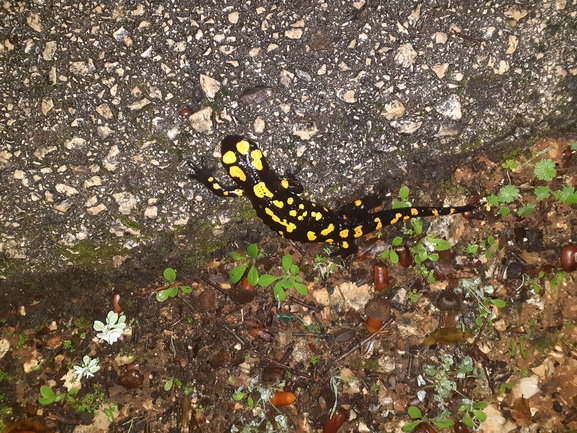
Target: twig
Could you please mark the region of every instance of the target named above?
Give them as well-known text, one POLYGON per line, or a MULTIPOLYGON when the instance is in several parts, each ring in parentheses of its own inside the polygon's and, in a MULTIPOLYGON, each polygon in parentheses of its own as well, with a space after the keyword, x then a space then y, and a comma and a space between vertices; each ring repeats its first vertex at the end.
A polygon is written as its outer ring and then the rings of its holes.
POLYGON ((383 323, 379 329, 374 333, 369 336, 357 344, 352 348, 346 352, 336 359, 335 360, 334 362, 338 362, 345 358, 360 348, 361 346, 375 338, 379 333, 391 324, 393 323, 393 319, 392 318, 387 321, 383 323))

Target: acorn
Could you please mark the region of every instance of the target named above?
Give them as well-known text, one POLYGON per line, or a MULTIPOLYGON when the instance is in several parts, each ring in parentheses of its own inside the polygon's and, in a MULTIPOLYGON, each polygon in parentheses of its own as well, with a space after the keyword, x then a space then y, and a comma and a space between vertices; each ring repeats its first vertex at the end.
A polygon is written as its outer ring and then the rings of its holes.
POLYGON ((365 312, 368 317, 366 325, 366 328, 369 333, 374 333, 378 331, 384 322, 390 318, 391 314, 391 308, 390 303, 387 299, 380 297, 370 299, 365 306, 365 312))
POLYGON ((577 246, 571 245, 567 245, 562 249, 561 254, 561 268, 565 271, 569 272, 573 271, 577 269, 577 246))

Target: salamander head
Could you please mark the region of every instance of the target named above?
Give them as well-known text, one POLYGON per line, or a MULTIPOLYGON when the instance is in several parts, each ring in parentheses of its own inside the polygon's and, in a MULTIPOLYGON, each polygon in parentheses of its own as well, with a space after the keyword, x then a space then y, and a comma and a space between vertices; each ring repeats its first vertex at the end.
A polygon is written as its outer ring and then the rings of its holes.
POLYGON ((256 143, 249 139, 238 135, 229 135, 222 140, 221 145, 221 156, 223 165, 227 168, 233 166, 237 166, 242 169, 253 169, 259 172, 268 172, 269 168, 267 163, 261 151, 258 147, 256 143))

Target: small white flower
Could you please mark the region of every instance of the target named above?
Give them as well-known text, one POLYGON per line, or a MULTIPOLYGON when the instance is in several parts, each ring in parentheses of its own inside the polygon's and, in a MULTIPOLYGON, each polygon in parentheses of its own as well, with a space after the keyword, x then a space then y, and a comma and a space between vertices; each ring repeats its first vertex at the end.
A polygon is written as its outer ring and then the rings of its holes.
POLYGON ((77 375, 79 380, 82 380, 84 377, 87 378, 93 377, 96 372, 100 369, 99 362, 99 358, 91 359, 88 355, 84 355, 82 362, 83 361, 82 365, 78 365, 72 366, 77 375))

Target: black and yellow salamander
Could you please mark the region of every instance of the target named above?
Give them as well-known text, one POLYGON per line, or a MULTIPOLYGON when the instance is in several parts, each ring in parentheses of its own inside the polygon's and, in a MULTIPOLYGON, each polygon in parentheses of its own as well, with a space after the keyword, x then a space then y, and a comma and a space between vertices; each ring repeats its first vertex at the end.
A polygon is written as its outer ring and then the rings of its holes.
POLYGON ((304 189, 295 179, 278 177, 269 166, 261 150, 252 140, 236 135, 231 135, 224 138, 221 144, 221 161, 228 175, 236 182, 237 186, 224 186, 213 177, 212 169, 203 164, 199 167, 191 161, 186 161, 193 171, 188 176, 201 182, 215 194, 224 197, 248 196, 257 214, 264 223, 283 237, 302 242, 323 242, 336 245, 341 248, 332 255, 349 255, 357 251, 356 239, 368 233, 379 230, 384 226, 389 225, 418 216, 430 216, 449 215, 473 210, 476 206, 446 207, 413 207, 376 211, 371 211, 382 203, 374 196, 356 200, 336 212, 299 196, 304 189))

